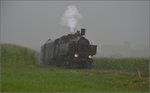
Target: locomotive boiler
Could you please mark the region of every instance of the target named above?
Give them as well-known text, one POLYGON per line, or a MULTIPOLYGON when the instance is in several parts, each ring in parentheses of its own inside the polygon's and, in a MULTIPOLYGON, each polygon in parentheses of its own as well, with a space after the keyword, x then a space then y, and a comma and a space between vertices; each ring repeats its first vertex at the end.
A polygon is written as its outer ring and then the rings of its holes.
POLYGON ((81 29, 81 31, 77 31, 76 33, 72 34, 65 35, 55 40, 54 41, 50 39, 46 41, 46 42, 41 48, 41 59, 43 64, 46 64, 54 66, 63 66, 73 68, 88 68, 92 66, 93 62, 93 57, 96 53, 97 49, 97 46, 95 45, 90 44, 90 41, 86 38, 85 37, 85 33, 86 29, 81 29))

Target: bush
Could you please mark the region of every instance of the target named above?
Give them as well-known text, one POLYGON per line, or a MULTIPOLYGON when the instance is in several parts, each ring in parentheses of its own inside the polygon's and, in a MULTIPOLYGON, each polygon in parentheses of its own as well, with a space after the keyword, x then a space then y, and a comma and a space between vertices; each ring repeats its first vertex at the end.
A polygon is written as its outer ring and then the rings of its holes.
POLYGON ((18 65, 30 65, 35 64, 37 60, 36 58, 37 52, 28 48, 23 47, 21 46, 10 44, 1 44, 1 49, 0 47, 1 55, 1 65, 3 66, 18 65))

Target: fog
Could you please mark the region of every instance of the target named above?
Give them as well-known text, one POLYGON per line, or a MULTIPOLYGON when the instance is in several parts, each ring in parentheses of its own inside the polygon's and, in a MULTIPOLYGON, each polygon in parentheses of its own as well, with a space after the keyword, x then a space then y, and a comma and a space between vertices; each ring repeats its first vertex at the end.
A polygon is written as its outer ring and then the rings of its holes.
POLYGON ((148 57, 149 46, 149 1, 69 1, 13 1, 1 1, 1 42, 5 43, 9 43, 21 45, 35 50, 40 51, 40 47, 50 38, 54 40, 55 39, 61 36, 69 33, 70 28, 66 27, 67 26, 62 25, 61 20, 66 10, 69 5, 75 5, 81 14, 82 18, 79 23, 79 24, 75 29, 86 28, 86 36, 93 44, 98 46, 97 56, 121 57, 148 57))

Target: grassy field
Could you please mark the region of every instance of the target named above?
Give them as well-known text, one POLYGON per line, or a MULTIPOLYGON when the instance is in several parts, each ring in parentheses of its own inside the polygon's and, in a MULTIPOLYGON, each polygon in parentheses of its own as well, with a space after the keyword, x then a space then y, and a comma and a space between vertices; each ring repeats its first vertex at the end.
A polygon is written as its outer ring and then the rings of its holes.
POLYGON ((39 65, 35 65, 36 62, 35 51, 29 50, 31 49, 16 46, 8 45, 2 45, 4 46, 0 49, 3 49, 2 53, 1 70, 1 92, 145 92, 149 93, 149 60, 144 58, 95 58, 95 63, 92 69, 70 69, 54 67, 45 66, 39 65), (17 52, 19 54, 16 54, 16 50, 17 52), (2 54, 5 53, 5 56, 2 54), (4 50, 3 48, 5 48, 5 52, 4 50), (11 47, 12 49, 8 48, 11 47), (13 57, 11 56, 14 55, 13 57), (14 57, 16 56, 17 58, 14 57))
POLYGON ((104 71, 93 69, 75 69, 53 68, 42 66, 44 67, 30 66, 22 66, 18 67, 12 66, 14 67, 6 67, 2 68, 2 79, 1 83, 3 92, 36 92, 50 92, 55 91, 59 92, 63 91, 74 92, 131 92, 135 91, 142 92, 148 92, 148 84, 149 80, 148 77, 141 76, 143 77, 133 76, 127 75, 127 74, 122 72, 122 73, 114 71, 104 71))

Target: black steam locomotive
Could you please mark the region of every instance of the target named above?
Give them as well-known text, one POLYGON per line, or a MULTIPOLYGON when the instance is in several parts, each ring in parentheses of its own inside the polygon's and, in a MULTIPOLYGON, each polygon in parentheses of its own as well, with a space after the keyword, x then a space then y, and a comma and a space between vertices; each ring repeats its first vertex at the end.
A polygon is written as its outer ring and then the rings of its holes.
POLYGON ((53 41, 51 39, 47 40, 47 41, 41 48, 41 59, 43 64, 45 64, 57 66, 63 66, 73 68, 90 68, 93 63, 93 58, 92 60, 93 55, 95 55, 97 50, 97 46, 95 45, 91 45, 88 39, 85 38, 85 29, 81 29, 81 33, 80 30, 73 34, 69 34, 61 37, 53 41))

